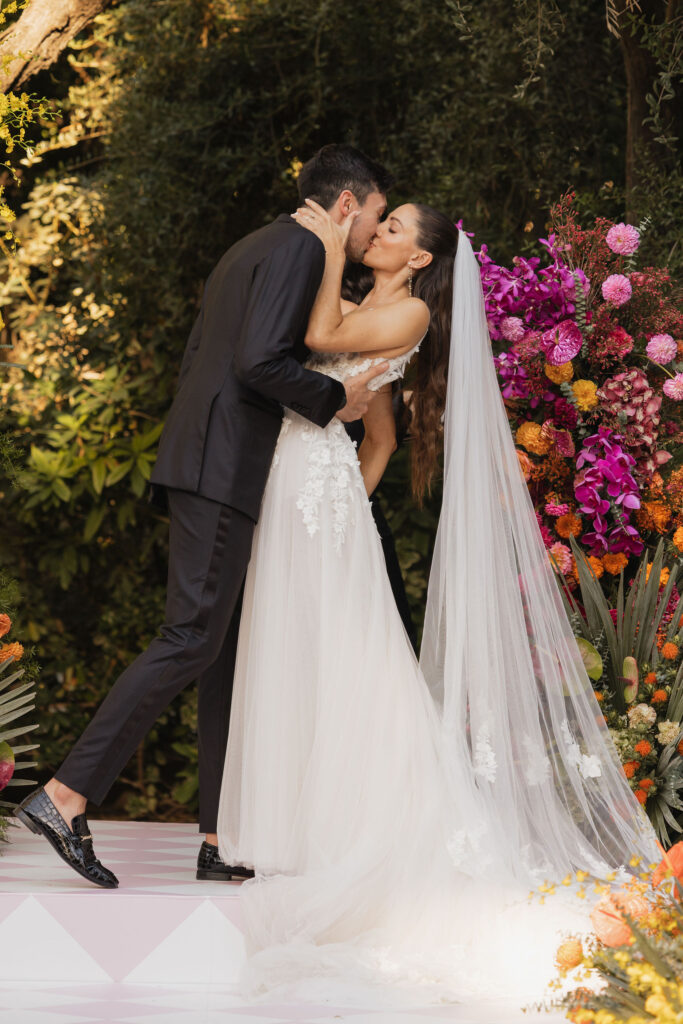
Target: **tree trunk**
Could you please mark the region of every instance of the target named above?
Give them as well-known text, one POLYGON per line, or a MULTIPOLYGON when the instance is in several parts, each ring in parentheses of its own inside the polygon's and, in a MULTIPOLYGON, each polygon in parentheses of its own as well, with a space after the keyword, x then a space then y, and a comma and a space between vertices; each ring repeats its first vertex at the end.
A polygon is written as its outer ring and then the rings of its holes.
POLYGON ((110 0, 31 0, 19 19, 0 35, 0 57, 22 53, 23 57, 18 56, 9 64, 4 75, 0 77, 0 88, 5 92, 22 86, 32 75, 49 67, 54 63, 71 40, 98 14, 107 6, 110 0))
MULTIPOLYGON (((627 86, 626 164, 625 173, 627 216, 632 217, 633 191, 640 183, 639 167, 643 158, 657 160, 658 153, 653 140, 651 125, 643 123, 649 112, 646 96, 652 90, 659 68, 656 60, 644 45, 637 31, 633 35, 625 25, 619 37, 626 72, 627 86)), ((672 21, 678 16, 679 0, 640 0, 640 10, 644 19, 648 21, 672 21)))

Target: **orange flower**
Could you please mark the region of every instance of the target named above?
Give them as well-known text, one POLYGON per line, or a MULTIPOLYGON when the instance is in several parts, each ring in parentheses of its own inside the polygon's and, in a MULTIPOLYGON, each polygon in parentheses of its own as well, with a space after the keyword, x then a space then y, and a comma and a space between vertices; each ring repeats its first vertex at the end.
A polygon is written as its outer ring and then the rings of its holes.
POLYGON ((571 361, 558 365, 553 365, 546 363, 544 369, 545 375, 554 383, 558 385, 572 380, 574 370, 571 361))
POLYGON ((656 689, 651 698, 651 703, 665 703, 668 699, 668 695, 666 690, 662 689, 656 689))
POLYGON ((520 425, 516 433, 516 442, 531 452, 540 455, 546 454, 551 449, 551 442, 541 435, 542 425, 534 421, 526 421, 520 425))
POLYGON ((607 554, 603 555, 602 560, 604 568, 612 575, 618 575, 628 564, 628 557, 623 553, 619 553, 615 554, 607 554))
POLYGON ((526 482, 530 480, 532 468, 532 463, 527 454, 519 449, 516 449, 517 456, 522 473, 526 482))
POLYGON ((645 790, 649 790, 654 783, 652 779, 647 778, 640 781, 639 785, 641 789, 645 790))
POLYGON ((623 763, 623 769, 625 774, 628 779, 631 779, 635 774, 635 773, 640 766, 640 762, 636 761, 631 761, 623 763))
POLYGON ((671 642, 666 642, 661 649, 662 656, 668 660, 674 660, 678 657, 679 649, 675 643, 671 642))
MULTIPOLYGON (((670 573, 669 569, 666 567, 661 570, 659 584, 660 588, 666 585, 668 581, 670 573)), ((649 563, 646 570, 646 580, 649 580, 649 578, 653 563, 649 563)))
POLYGON ((683 756, 683 740, 682 738, 677 747, 677 750, 680 755, 683 756))
POLYGON ((596 556, 588 556, 588 562, 594 573, 595 577, 599 579, 604 574, 604 570, 603 565, 601 559, 596 556))
POLYGON ((629 925, 621 915, 625 913, 637 921, 648 913, 650 906, 648 902, 642 894, 627 890, 623 890, 616 893, 610 893, 603 896, 595 906, 591 914, 591 922, 598 937, 607 947, 613 947, 630 944, 634 941, 629 925))
POLYGON ((8 633, 11 628, 12 623, 10 617, 6 614, 2 613, 4 614, 0 614, 0 637, 4 636, 8 633))
POLYGON ((683 526, 679 526, 675 531, 673 537, 673 542, 676 548, 681 552, 683 552, 683 526))
POLYGON ((635 746, 635 750, 640 756, 644 757, 651 753, 652 747, 648 740, 640 740, 635 746))
POLYGON ((566 539, 573 535, 578 536, 582 530, 582 522, 579 517, 572 513, 568 513, 557 518, 555 525, 556 530, 559 536, 566 539))
POLYGON ((653 686, 656 682, 656 675, 653 671, 646 674, 644 681, 646 685, 653 686))
POLYGON ((581 942, 577 939, 568 939, 559 946, 556 953, 556 963, 560 970, 570 970, 578 966, 583 962, 583 950, 581 942))
POLYGON ((641 530, 651 530, 661 534, 665 532, 671 517, 671 508, 663 501, 644 501, 636 514, 636 519, 641 530))
POLYGON ((602 702, 604 699, 604 695, 601 691, 597 691, 593 694, 598 702, 602 702))
POLYGON ((0 645, 0 665, 11 658, 18 660, 22 657, 24 650, 23 646, 17 642, 0 645))
POLYGON ((635 790, 635 795, 639 802, 643 805, 646 803, 648 795, 646 791, 641 788, 635 790))
POLYGON ((683 842, 678 842, 669 850, 653 874, 651 883, 655 886, 659 885, 663 878, 675 876, 683 883, 683 842))

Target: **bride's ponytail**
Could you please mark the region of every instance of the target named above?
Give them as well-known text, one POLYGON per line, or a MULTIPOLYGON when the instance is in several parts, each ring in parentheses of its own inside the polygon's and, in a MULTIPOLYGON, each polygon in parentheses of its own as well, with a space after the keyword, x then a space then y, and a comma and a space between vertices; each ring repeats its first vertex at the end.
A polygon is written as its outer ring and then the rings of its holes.
POLYGON ((412 403, 411 446, 411 482, 413 495, 421 505, 425 494, 429 494, 438 469, 443 440, 442 421, 445 406, 450 343, 454 260, 458 241, 458 230, 448 217, 428 206, 414 204, 418 217, 418 244, 433 255, 431 264, 415 273, 413 281, 413 293, 428 305, 431 315, 427 337, 421 346, 416 359, 416 374, 412 403))

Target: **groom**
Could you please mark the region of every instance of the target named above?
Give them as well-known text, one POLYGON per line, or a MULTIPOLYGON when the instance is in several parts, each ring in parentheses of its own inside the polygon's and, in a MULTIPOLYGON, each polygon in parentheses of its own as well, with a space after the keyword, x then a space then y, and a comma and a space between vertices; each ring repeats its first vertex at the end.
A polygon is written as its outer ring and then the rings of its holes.
MULTIPOLYGON (((185 686, 199 679, 198 727, 199 743, 200 832, 207 834, 199 854, 197 877, 231 879, 249 873, 222 863, 217 848, 217 814, 225 755, 243 582, 249 561, 252 538, 285 406, 323 428, 335 415, 347 423, 363 416, 373 395, 367 384, 388 367, 384 363, 343 383, 302 367, 309 354, 304 344, 306 325, 324 270, 324 249, 319 239, 285 214, 235 244, 223 255, 206 282, 202 303, 182 360, 177 392, 162 434, 152 480, 156 499, 163 494, 170 510, 169 565, 165 620, 159 635, 120 676, 54 777, 19 804, 17 817, 34 832, 43 835, 67 864, 94 884, 111 889, 119 885, 115 875, 96 858, 85 812, 88 799, 99 804, 160 713, 185 686)), ((339 224, 354 214, 346 248, 350 259, 361 261, 384 212, 391 178, 384 168, 350 146, 324 146, 301 170, 298 183, 301 195, 318 199, 339 224)))

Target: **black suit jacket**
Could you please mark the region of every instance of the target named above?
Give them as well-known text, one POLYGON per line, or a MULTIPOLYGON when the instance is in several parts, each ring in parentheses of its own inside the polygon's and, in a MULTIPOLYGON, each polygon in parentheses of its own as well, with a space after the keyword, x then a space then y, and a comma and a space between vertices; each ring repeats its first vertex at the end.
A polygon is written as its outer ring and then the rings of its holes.
POLYGON ((157 460, 151 476, 151 483, 189 491, 232 506, 256 521, 285 406, 324 427, 345 401, 343 385, 329 377, 301 366, 310 354, 304 343, 308 319, 324 270, 324 247, 318 238, 283 214, 272 223, 237 242, 222 257, 206 283, 200 311, 191 332, 182 361, 178 389, 161 436, 157 460))

